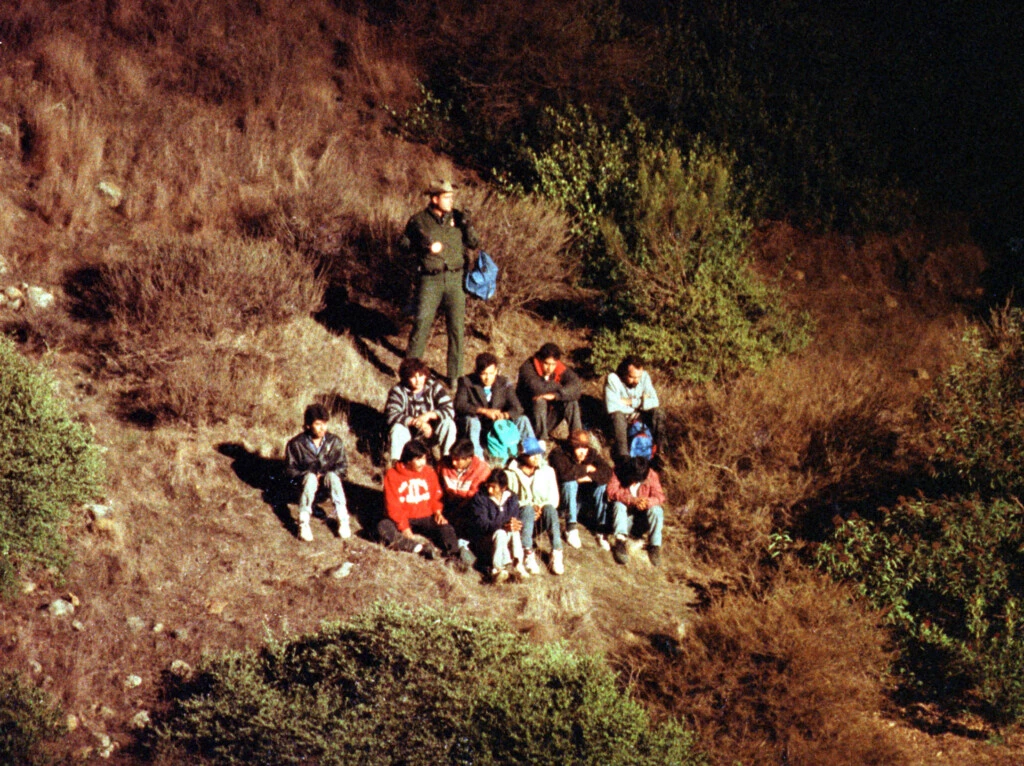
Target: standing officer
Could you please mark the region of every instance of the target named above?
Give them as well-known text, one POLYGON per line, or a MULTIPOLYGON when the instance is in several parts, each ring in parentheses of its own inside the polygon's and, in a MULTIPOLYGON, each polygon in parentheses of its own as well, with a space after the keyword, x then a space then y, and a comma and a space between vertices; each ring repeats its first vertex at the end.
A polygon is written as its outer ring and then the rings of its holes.
POLYGON ((446 318, 448 340, 447 359, 448 386, 453 386, 462 373, 465 311, 464 273, 468 263, 467 250, 479 247, 479 239, 470 222, 467 211, 453 208, 455 186, 448 180, 440 180, 432 183, 426 193, 430 198, 428 206, 409 220, 399 246, 404 251, 416 257, 419 276, 417 311, 406 354, 407 358, 423 358, 437 310, 442 307, 446 318))

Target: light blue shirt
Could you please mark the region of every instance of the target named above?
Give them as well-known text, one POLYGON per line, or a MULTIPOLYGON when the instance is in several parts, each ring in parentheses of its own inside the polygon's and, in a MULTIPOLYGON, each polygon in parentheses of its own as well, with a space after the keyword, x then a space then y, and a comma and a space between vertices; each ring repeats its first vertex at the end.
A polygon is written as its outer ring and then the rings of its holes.
POLYGON ((649 373, 644 369, 636 386, 632 387, 627 387, 623 380, 615 373, 609 373, 607 377, 604 392, 606 409, 609 414, 619 412, 630 415, 660 407, 660 403, 649 373), (622 399, 630 399, 630 404, 626 405, 622 399))

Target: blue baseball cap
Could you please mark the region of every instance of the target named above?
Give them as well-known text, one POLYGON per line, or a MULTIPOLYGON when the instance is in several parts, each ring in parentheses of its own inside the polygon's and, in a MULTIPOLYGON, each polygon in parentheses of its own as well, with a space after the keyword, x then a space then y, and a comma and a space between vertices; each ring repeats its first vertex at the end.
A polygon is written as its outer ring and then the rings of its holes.
POLYGON ((544 449, 539 440, 534 437, 528 437, 522 441, 522 455, 529 456, 544 453, 544 449))

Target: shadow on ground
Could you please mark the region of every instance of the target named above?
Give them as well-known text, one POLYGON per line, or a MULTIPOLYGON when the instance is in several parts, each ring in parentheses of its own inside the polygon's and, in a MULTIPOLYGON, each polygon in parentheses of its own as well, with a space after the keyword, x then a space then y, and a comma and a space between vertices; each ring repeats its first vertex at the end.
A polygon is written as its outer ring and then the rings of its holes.
POLYGON ((404 349, 399 349, 391 339, 400 333, 400 328, 394 320, 380 310, 363 305, 350 299, 348 290, 343 286, 333 286, 326 291, 324 297, 324 308, 313 317, 330 332, 336 334, 349 333, 359 353, 381 372, 390 376, 398 374, 378 354, 371 344, 375 344, 400 357, 404 355, 404 349))
MULTIPOLYGON (((298 488, 286 477, 284 460, 263 457, 237 442, 225 442, 217 445, 217 451, 232 460, 231 468, 242 482, 262 492, 263 501, 269 505, 285 529, 294 536, 298 536, 298 522, 290 507, 298 502, 298 488)), ((375 529, 382 515, 383 499, 381 490, 343 481, 344 489, 350 514, 358 521, 361 528, 359 536, 369 540, 375 539, 375 529)), ((324 489, 318 494, 313 516, 324 519, 328 515, 319 505, 330 496, 324 489)), ((332 519, 332 529, 337 532, 335 524, 332 519)))

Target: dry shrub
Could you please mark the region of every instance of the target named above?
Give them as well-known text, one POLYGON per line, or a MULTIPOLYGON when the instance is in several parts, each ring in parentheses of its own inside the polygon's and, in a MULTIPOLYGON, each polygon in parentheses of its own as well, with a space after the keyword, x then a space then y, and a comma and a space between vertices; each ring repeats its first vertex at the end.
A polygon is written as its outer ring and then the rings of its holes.
POLYGON ((891 396, 886 371, 861 360, 835 355, 787 358, 760 375, 746 375, 730 383, 709 385, 688 393, 666 386, 665 400, 672 417, 672 440, 680 444, 664 474, 676 495, 685 499, 691 510, 684 520, 692 536, 692 550, 698 559, 719 566, 733 579, 755 575, 770 547, 772 532, 792 528, 809 534, 818 523, 830 520, 838 508, 871 501, 889 491, 895 475, 907 470, 897 449, 902 416, 891 396))
POLYGON ((807 570, 790 569, 778 578, 773 589, 762 598, 741 594, 730 596, 713 606, 691 626, 677 650, 665 653, 650 647, 636 648, 619 658, 632 675, 642 697, 663 715, 692 719, 703 745, 718 763, 860 766, 904 763, 903 757, 873 714, 881 707, 888 682, 885 674, 890 657, 875 619, 853 601, 848 591, 807 570))
POLYGON ((117 360, 116 367, 136 380, 127 397, 132 407, 158 419, 180 419, 191 423, 224 419, 232 414, 249 415, 260 397, 254 395, 260 386, 277 386, 272 395, 283 396, 281 376, 288 377, 268 340, 273 328, 314 312, 322 305, 323 285, 301 254, 283 248, 273 241, 251 241, 228 238, 195 238, 136 245, 132 254, 100 266, 89 308, 93 315, 106 317, 109 341, 117 360))

